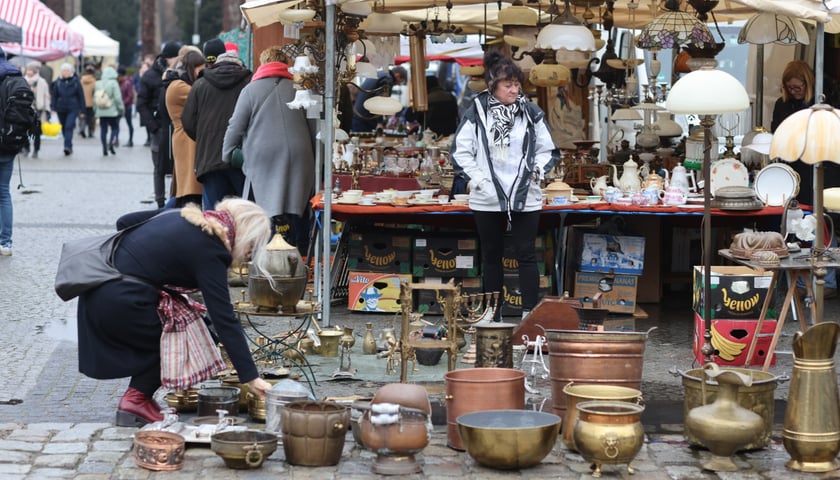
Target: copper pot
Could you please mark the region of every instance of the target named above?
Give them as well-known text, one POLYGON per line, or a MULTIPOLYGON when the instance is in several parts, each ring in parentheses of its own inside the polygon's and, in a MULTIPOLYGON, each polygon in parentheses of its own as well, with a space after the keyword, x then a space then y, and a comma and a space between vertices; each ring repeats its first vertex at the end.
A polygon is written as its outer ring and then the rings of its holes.
POLYGON ((447 445, 451 448, 458 450, 464 450, 458 427, 457 418, 463 414, 488 410, 507 410, 511 409, 524 410, 525 406, 525 373, 520 370, 501 368, 472 368, 449 371, 444 375, 446 396, 445 395, 447 418, 447 445))
POLYGON ((284 452, 288 463, 293 465, 314 466, 323 466, 336 465, 340 459, 350 421, 350 409, 336 403, 305 401, 288 403, 281 413, 284 452))
POLYGON ((165 431, 149 430, 142 430, 135 433, 134 438, 134 458, 137 465, 148 470, 161 471, 169 471, 182 469, 185 450, 185 438, 178 434, 165 431))
POLYGON ((243 431, 232 431, 216 433, 211 436, 211 450, 221 457, 228 468, 238 469, 260 468, 262 464, 277 448, 278 438, 275 434, 254 430, 247 430, 243 431))
POLYGON ((574 428, 574 441, 582 457, 595 465, 592 477, 600 477, 602 464, 626 464, 628 473, 634 474, 630 464, 642 447, 644 436, 644 431, 640 418, 645 407, 635 404, 611 401, 588 401, 579 403, 577 407, 579 418, 574 428))

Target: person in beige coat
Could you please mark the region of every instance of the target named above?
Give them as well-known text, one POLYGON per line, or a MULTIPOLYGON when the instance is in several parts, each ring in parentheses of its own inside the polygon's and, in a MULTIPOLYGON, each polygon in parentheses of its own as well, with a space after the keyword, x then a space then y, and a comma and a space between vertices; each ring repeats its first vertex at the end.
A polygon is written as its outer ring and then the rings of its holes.
POLYGON ((204 69, 206 64, 204 56, 199 52, 190 50, 185 53, 176 67, 179 75, 177 79, 173 80, 166 89, 166 107, 173 126, 172 141, 172 152, 174 163, 174 170, 176 207, 180 208, 189 203, 202 204, 202 184, 196 179, 195 168, 195 160, 196 144, 184 131, 182 119, 185 104, 193 83, 204 69))
MULTIPOLYGON (((35 97, 34 107, 38 113, 39 121, 43 123, 49 121, 51 99, 49 82, 40 75, 40 71, 42 64, 38 61, 34 61, 27 64, 24 77, 32 90, 35 97)), ((41 143, 40 134, 34 135, 31 156, 37 159, 41 143)))
POLYGON ((85 99, 85 111, 79 116, 82 129, 80 133, 83 138, 89 137, 93 138, 96 126, 96 119, 93 104, 93 94, 97 79, 96 67, 92 64, 87 64, 80 80, 83 88, 85 99))

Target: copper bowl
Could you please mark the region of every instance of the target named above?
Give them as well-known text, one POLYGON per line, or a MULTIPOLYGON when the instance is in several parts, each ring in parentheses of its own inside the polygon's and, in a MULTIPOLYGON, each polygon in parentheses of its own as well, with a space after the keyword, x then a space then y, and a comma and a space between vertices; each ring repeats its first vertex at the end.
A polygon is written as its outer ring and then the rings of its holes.
POLYGON ((134 434, 134 458, 137 465, 148 470, 161 471, 170 471, 182 469, 185 450, 185 438, 178 434, 165 431, 147 430, 140 430, 134 434))
POLYGON ((488 410, 461 415, 457 419, 460 436, 466 450, 479 464, 495 469, 510 470, 528 468, 539 464, 553 448, 559 435, 561 420, 559 416, 543 412, 526 410, 488 410))

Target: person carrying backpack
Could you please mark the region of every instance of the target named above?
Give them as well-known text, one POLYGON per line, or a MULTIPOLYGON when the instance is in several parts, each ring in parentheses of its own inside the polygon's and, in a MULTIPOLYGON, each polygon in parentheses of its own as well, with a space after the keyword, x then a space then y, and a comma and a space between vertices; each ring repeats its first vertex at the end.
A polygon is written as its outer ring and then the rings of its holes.
POLYGON ((29 147, 29 138, 33 133, 37 120, 33 106, 34 94, 18 68, 7 61, 5 51, 0 47, 0 238, 0 256, 12 256, 12 246, 13 207, 10 191, 10 184, 15 158, 23 149, 29 147))
POLYGON ((107 156, 109 151, 112 155, 116 155, 115 148, 119 133, 119 120, 123 113, 124 107, 115 69, 109 66, 104 68, 101 77, 97 82, 94 91, 94 112, 100 123, 100 134, 103 156, 107 156))

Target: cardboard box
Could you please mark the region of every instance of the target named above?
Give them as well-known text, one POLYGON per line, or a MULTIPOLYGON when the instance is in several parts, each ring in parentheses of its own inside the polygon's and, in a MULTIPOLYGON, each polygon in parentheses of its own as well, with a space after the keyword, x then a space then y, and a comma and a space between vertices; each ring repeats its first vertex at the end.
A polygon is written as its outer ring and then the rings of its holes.
POLYGON ((411 273, 411 236, 401 232, 380 229, 363 231, 350 233, 348 261, 348 269, 355 271, 360 271, 390 273, 411 273))
MULTIPOLYGON (((502 261, 504 274, 518 274, 519 263, 516 258, 515 252, 513 247, 511 235, 504 235, 504 248, 502 261)), ((546 275, 546 264, 545 257, 546 251, 545 244, 546 244, 544 236, 537 236, 535 242, 536 258, 538 270, 540 275, 546 275)))
POLYGON ((375 272, 357 272, 351 271, 348 275, 349 284, 348 309, 354 311, 388 312, 395 313, 401 311, 400 292, 400 282, 411 282, 411 276, 407 274, 391 274, 375 272))
MULTIPOLYGON (((519 277, 517 273, 516 275, 504 275, 503 286, 501 310, 502 315, 509 315, 514 316, 521 315, 522 311, 522 293, 519 284, 519 277)), ((550 276, 540 276, 538 294, 538 299, 553 293, 551 289, 552 285, 550 276)))
MULTIPOLYGON (((419 313, 435 315, 442 315, 442 308, 438 301, 437 292, 433 290, 415 290, 413 293, 414 299, 415 311, 419 313)), ((472 278, 455 278, 454 283, 461 286, 461 293, 473 293, 477 294, 482 292, 482 277, 474 277, 472 278)), ((417 283, 446 283, 453 279, 452 277, 445 278, 437 277, 424 277, 417 283)))
POLYGON ((635 318, 631 316, 622 316, 620 317, 607 318, 599 325, 589 325, 586 329, 584 325, 579 326, 581 330, 598 331, 618 331, 635 332, 635 318))
POLYGON ((600 307, 615 313, 623 313, 634 314, 636 307, 636 296, 639 277, 632 275, 606 275, 602 273, 577 272, 575 279, 574 296, 580 299, 584 306, 591 306, 597 293, 601 293, 599 300, 600 307))
POLYGON ((585 233, 583 237, 582 250, 580 264, 580 270, 584 272, 597 272, 634 275, 641 275, 644 267, 645 237, 629 236, 619 236, 590 233, 585 233))
MULTIPOLYGON (((712 336, 711 343, 715 351, 714 361, 722 366, 762 366, 768 354, 772 356, 770 365, 775 365, 776 360, 774 352, 769 351, 772 336, 776 327, 776 320, 765 320, 762 327, 750 365, 747 365, 746 358, 750 343, 756 332, 757 320, 713 319, 712 324, 712 336)), ((704 357, 701 351, 704 342, 705 322, 699 314, 695 313, 695 321, 693 351, 696 359, 700 364, 704 364, 704 357)))
MULTIPOLYGON (((772 276, 772 272, 758 273, 746 266, 711 266, 711 313, 712 319, 721 318, 731 318, 754 319, 758 318, 767 295, 772 276)), ((695 312, 702 316, 704 311, 703 294, 703 266, 695 266, 693 277, 693 307, 695 312)), ((776 318, 775 312, 768 312, 768 318, 776 318)))
POLYGON ((479 276, 480 262, 478 247, 478 240, 473 236, 467 234, 447 235, 436 234, 432 235, 418 235, 413 241, 413 252, 412 259, 414 277, 475 277, 479 276))

